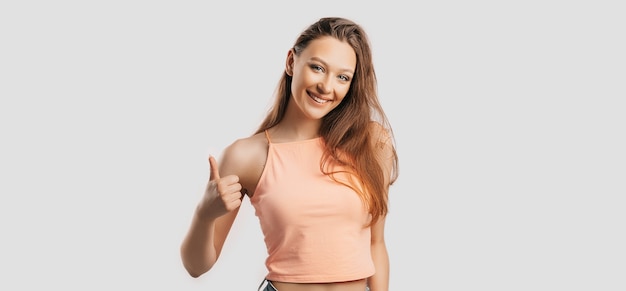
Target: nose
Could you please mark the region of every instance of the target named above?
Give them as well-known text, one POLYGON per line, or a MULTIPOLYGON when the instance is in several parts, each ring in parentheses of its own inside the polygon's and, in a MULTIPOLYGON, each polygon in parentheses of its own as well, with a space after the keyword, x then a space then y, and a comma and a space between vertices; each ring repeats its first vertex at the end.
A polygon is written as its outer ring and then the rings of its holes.
POLYGON ((317 85, 317 89, 320 94, 327 94, 331 93, 331 89, 332 87, 331 82, 331 78, 327 75, 319 81, 317 85))

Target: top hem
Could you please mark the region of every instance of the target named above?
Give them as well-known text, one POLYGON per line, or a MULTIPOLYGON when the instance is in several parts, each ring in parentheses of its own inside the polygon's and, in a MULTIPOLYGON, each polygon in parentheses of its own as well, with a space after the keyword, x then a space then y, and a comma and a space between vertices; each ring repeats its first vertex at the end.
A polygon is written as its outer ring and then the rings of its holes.
POLYGON ((293 283, 324 283, 345 282, 358 280, 365 279, 371 277, 375 273, 369 273, 364 275, 342 276, 279 276, 268 274, 266 277, 267 280, 274 281, 293 283))

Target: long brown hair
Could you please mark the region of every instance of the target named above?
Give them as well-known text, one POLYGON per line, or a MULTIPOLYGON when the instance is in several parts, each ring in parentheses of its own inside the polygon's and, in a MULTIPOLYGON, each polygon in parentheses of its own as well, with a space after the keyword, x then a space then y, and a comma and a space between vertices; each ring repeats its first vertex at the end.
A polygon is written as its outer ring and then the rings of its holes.
MULTIPOLYGON (((378 99, 377 80, 373 64, 369 39, 362 27, 348 19, 336 17, 328 17, 320 19, 303 31, 292 48, 297 56, 314 40, 327 35, 348 43, 355 51, 357 58, 356 68, 348 93, 337 107, 323 117, 319 133, 327 146, 320 166, 324 172, 332 177, 332 173, 324 169, 330 161, 337 161, 350 169, 360 181, 363 191, 356 189, 366 204, 372 217, 372 224, 388 213, 387 187, 396 181, 398 174, 398 159, 391 127, 378 99), (386 161, 374 157, 380 157, 381 145, 390 146, 391 156, 384 157, 392 162, 391 176, 385 177, 388 173, 384 172, 386 161), (384 131, 373 129, 372 124, 381 125, 384 131)), ((276 99, 256 133, 260 133, 278 124, 284 116, 291 94, 292 77, 284 71, 275 93, 276 99)))

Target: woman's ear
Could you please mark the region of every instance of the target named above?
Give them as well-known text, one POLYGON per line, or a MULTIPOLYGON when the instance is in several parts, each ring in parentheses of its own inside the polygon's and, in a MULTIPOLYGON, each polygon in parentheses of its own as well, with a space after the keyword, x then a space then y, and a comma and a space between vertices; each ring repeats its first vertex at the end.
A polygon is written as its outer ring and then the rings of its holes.
POLYGON ((285 67, 286 65, 285 70, 286 74, 290 76, 293 76, 294 57, 294 50, 292 49, 290 49, 287 54, 286 62, 285 67))

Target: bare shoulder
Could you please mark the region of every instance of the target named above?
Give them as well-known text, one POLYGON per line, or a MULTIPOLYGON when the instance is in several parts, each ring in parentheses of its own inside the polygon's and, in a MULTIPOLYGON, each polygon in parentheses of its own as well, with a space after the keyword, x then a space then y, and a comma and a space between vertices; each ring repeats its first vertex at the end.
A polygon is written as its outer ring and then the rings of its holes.
POLYGON ((222 159, 231 163, 240 164, 244 165, 250 162, 260 154, 266 154, 267 150, 267 141, 262 133, 258 134, 236 140, 225 148, 223 154, 222 159))
POLYGON ((226 147, 223 152, 220 161, 220 173, 223 175, 235 175, 239 176, 240 182, 244 188, 251 192, 256 188, 256 184, 263 170, 267 157, 268 144, 264 134, 260 133, 244 138, 238 139, 226 147))

